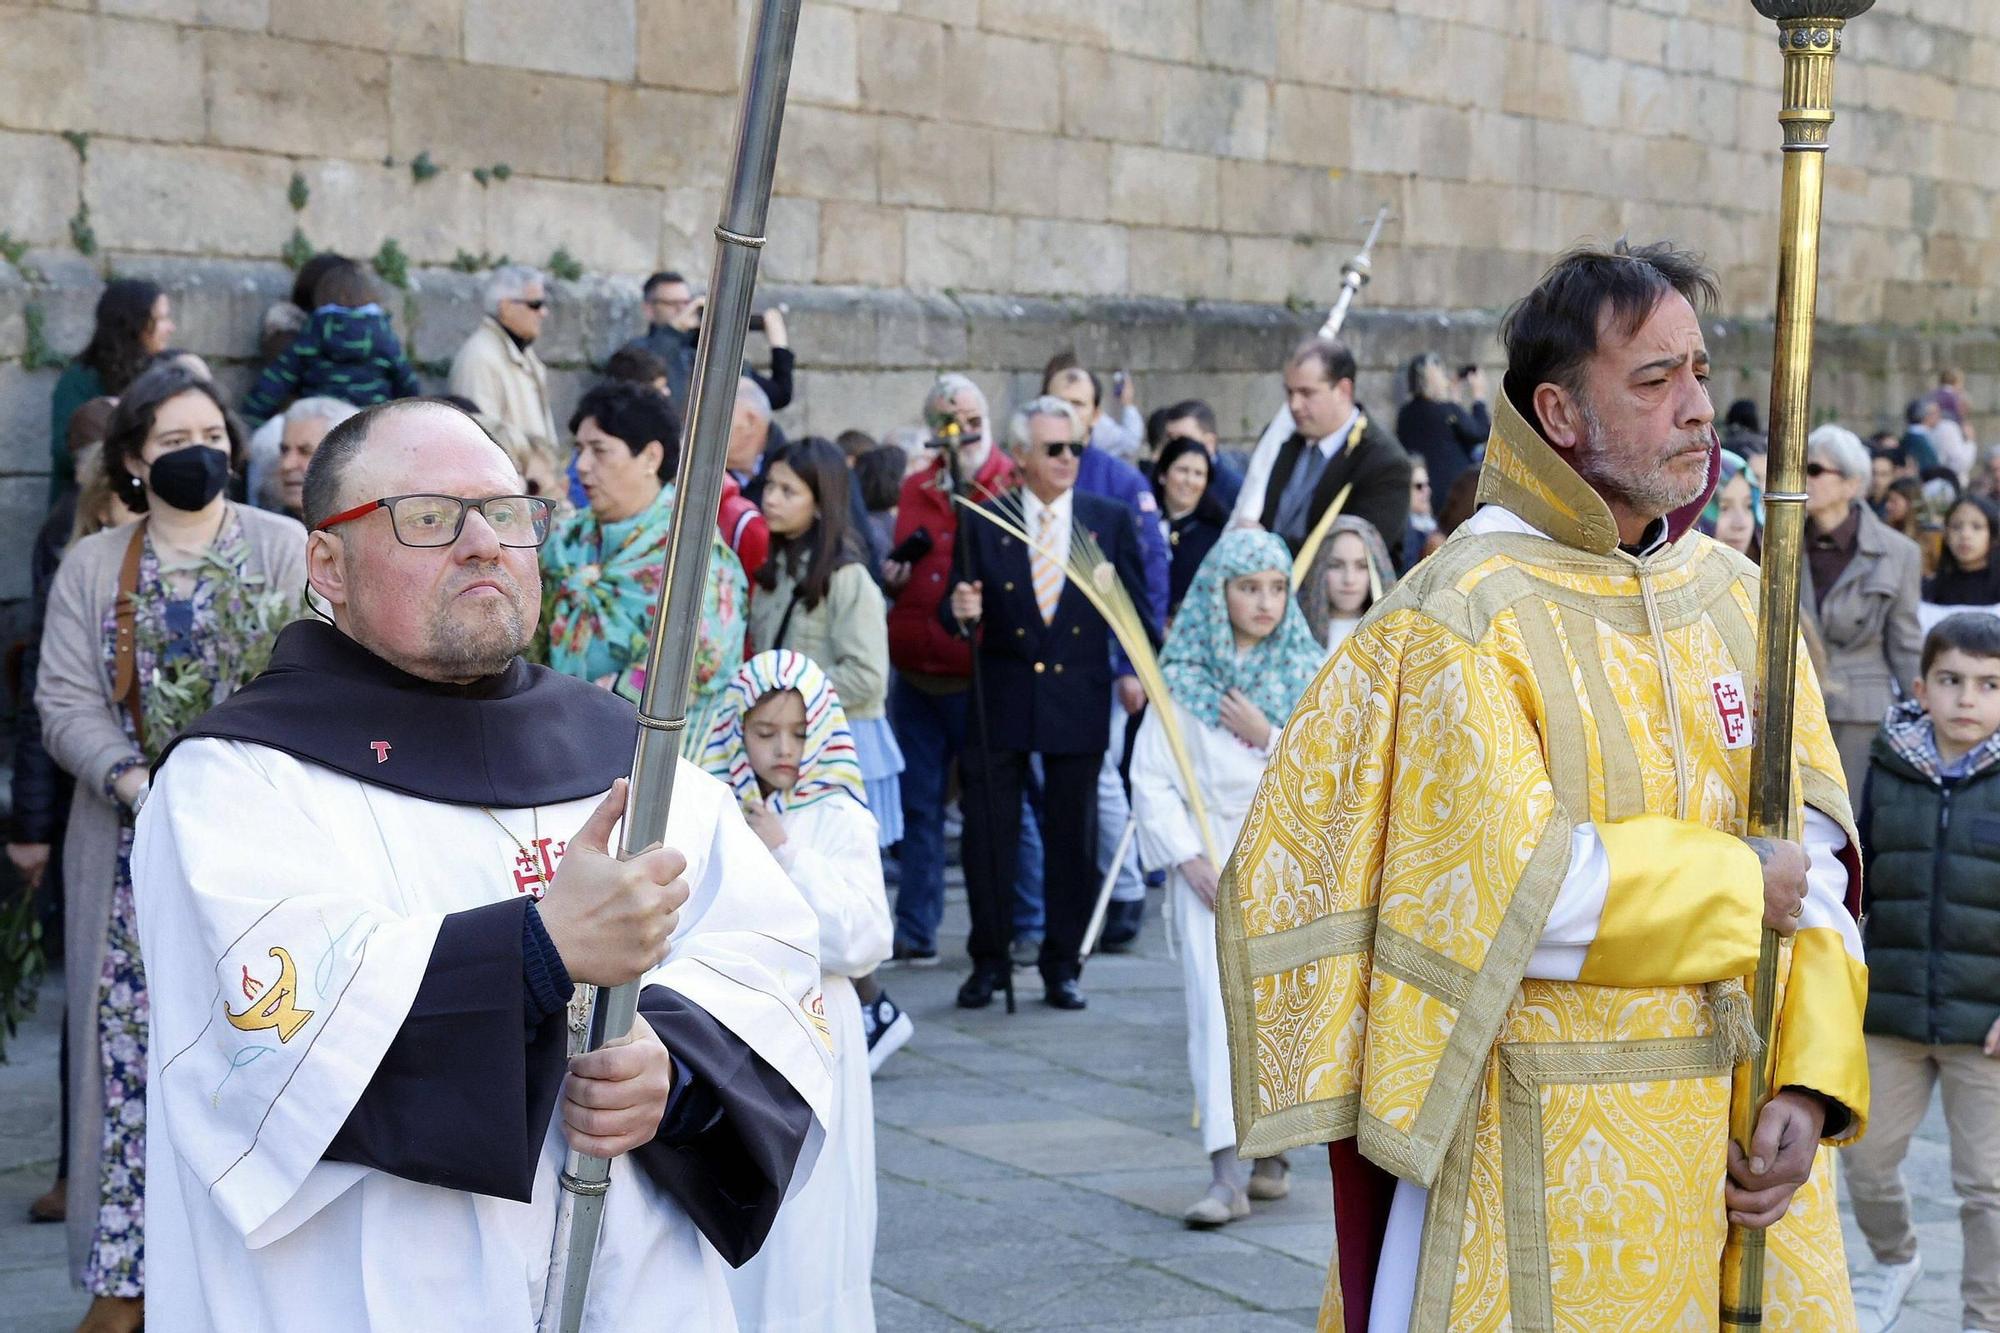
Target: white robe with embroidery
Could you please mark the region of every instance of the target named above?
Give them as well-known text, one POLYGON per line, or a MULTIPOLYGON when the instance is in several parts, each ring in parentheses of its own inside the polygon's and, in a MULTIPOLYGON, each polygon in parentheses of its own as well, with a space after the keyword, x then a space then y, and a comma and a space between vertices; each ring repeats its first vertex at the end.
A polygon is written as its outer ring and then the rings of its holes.
MULTIPOLYGON (((559 1113, 551 1119, 531 1203, 423 1185, 355 1164, 321 1160, 403 1024, 423 978, 443 916, 514 897, 520 843, 546 838, 551 861, 601 798, 495 812, 402 796, 255 744, 200 738, 183 743, 162 771, 139 822, 131 866, 153 1017, 147 1080, 148 1322, 162 1329, 480 1329, 482 1333, 528 1333, 537 1322, 550 1255, 563 1144, 559 1113), (272 985, 295 984, 296 1027, 241 1031, 224 1017, 269 1005, 272 985)), ((810 1170, 831 1110, 830 1054, 817 1021, 816 921, 740 816, 726 787, 682 761, 666 841, 687 855, 690 888, 668 959, 645 977, 698 1005, 752 1048, 800 1093, 815 1116, 792 1181, 794 1189, 810 1170)), ((584 1327, 607 1331, 651 1327, 727 1330, 734 1326, 720 1258, 677 1204, 624 1158, 615 1161, 584 1327)))
POLYGON ((891 953, 893 928, 886 899, 875 820, 863 805, 840 793, 782 814, 786 839, 775 855, 817 915, 825 1008, 835 1047, 833 1117, 826 1144, 809 1178, 783 1206, 763 1250, 727 1277, 743 1333, 873 1333, 872 1267, 877 1215, 872 1095, 866 1038, 859 1001, 850 978, 870 974, 891 953))

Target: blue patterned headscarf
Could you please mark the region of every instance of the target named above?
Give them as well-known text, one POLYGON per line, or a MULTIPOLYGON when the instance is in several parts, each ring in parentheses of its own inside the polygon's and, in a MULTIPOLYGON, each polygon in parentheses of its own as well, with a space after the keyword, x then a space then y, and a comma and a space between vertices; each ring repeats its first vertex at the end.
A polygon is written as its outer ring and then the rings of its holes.
POLYGON ((1260 530, 1234 529, 1224 533, 1199 568, 1176 615, 1161 657, 1161 668, 1176 703, 1207 724, 1219 726, 1222 699, 1231 688, 1239 690, 1257 706, 1274 727, 1281 727, 1326 657, 1325 648, 1314 639, 1296 600, 1287 594, 1283 619, 1270 635, 1244 653, 1238 654, 1226 600, 1226 583, 1242 576, 1276 570, 1290 576, 1294 558, 1282 537, 1260 530))
POLYGON ((812 660, 792 650, 782 649, 756 654, 739 669, 723 689, 715 724, 702 755, 702 768, 729 783, 740 801, 764 798, 775 814, 806 806, 841 791, 866 807, 865 790, 854 742, 842 704, 826 673, 812 660), (743 719, 766 695, 785 690, 796 690, 804 700, 807 730, 797 781, 791 792, 763 798, 744 743, 743 719))
POLYGON ((1713 536, 1720 509, 1720 492, 1740 474, 1749 485, 1751 494, 1751 510, 1755 524, 1757 539, 1761 540, 1764 526, 1764 493, 1746 459, 1732 450, 1722 449, 1720 453, 1721 465, 1719 478, 1700 517, 1699 527, 1703 533, 1713 536))

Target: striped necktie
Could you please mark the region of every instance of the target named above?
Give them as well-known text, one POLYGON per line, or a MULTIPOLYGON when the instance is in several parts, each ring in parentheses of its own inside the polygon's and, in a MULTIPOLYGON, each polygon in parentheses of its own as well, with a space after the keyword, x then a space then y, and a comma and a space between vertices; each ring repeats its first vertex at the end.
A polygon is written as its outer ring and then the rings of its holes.
POLYGON ((1044 507, 1039 516, 1037 543, 1031 550, 1032 577, 1036 600, 1045 625, 1052 623, 1060 597, 1064 578, 1061 567, 1057 562, 1043 553, 1054 542, 1056 517, 1052 509, 1044 507))

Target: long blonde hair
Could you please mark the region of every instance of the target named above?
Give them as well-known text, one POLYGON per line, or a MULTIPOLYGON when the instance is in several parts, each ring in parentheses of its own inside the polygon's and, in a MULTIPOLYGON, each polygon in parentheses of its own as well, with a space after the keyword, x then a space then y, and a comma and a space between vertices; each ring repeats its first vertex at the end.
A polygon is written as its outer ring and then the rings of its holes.
POLYGON ((108 528, 123 526, 137 516, 122 501, 115 490, 104 462, 104 449, 101 441, 85 445, 73 454, 79 488, 69 544, 108 528))

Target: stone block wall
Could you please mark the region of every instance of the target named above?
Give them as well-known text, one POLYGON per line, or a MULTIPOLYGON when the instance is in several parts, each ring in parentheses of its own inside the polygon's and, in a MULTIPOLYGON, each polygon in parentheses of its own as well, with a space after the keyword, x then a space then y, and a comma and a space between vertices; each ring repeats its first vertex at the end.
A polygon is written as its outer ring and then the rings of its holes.
MULTIPOLYGON (((804 10, 771 228, 770 278, 778 282, 1061 297, 1087 295, 1320 304, 1378 202, 1394 209, 1373 301, 1391 307, 1493 308, 1577 236, 1669 235, 1705 250, 1723 272, 1735 312, 1769 309, 1775 233, 1778 56, 1773 29, 1742 0, 809 0, 804 10)), ((728 152, 748 0, 85 0, 0 9, 0 230, 29 245, 64 247, 84 206, 104 252, 271 259, 297 228, 313 242, 368 254, 390 236, 419 264, 504 253, 538 263, 559 245, 596 271, 707 265, 707 231, 728 152), (285 197, 295 171, 311 192, 296 214, 285 197), (408 165, 421 156, 441 170, 418 183, 408 165)), ((1884 0, 1852 29, 1839 74, 1840 121, 1829 166, 1825 316, 1839 323, 1974 323, 1992 303, 2000 163, 1982 147, 2000 125, 2000 5, 1884 0)))
MULTIPOLYGON (((1365 367, 1363 395, 1387 403, 1395 361, 1425 346, 1492 364, 1496 313, 1577 237, 1670 237, 1704 250, 1723 273, 1727 306, 1715 333, 1718 396, 1761 395, 1775 262, 1779 63, 1774 30, 1742 0, 806 0, 764 264, 767 286, 790 302, 804 371, 791 431, 901 422, 940 365, 971 369, 1003 405, 1017 399, 1051 349, 1072 342, 1095 365, 1129 365, 1149 404, 1198 393, 1215 400, 1230 435, 1252 435, 1275 404, 1269 369, 1330 298, 1367 218, 1384 201, 1394 212, 1352 332, 1365 367)), ((546 352, 566 396, 637 318, 636 280, 661 265, 707 273, 750 0, 58 0, 0 6, 0 235, 21 266, 0 265, 0 620, 25 591, 25 545, 44 490, 50 368, 83 344, 100 281, 111 272, 160 275, 181 305, 181 342, 213 358, 225 382, 242 387, 262 306, 288 284, 277 256, 292 237, 365 257, 393 238, 413 264, 410 290, 392 295, 418 361, 443 362, 476 316, 476 268, 503 255, 539 263, 566 249, 592 276, 560 285, 546 352)), ((1869 425, 1946 364, 1964 365, 1981 406, 2000 402, 2000 344, 1991 325, 2000 255, 2000 159, 1984 149, 2000 122, 2000 4, 1882 0, 1848 34, 1827 192, 1819 410, 1869 425)))

